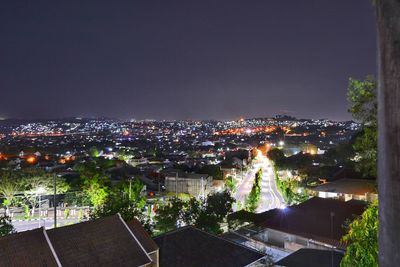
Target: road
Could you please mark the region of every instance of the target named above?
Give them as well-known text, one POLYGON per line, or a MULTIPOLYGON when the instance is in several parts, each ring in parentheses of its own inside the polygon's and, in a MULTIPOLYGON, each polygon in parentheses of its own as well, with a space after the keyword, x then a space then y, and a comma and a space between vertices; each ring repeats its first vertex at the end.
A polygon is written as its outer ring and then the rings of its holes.
MULTIPOLYGON (((34 229, 39 228, 39 221, 37 220, 34 220, 30 221, 13 221, 12 223, 14 227, 17 232, 21 232, 34 229)), ((58 220, 57 218, 57 225, 59 226, 63 226, 77 223, 78 219, 77 218, 63 219, 59 218, 58 220)), ((53 228, 54 223, 53 221, 55 220, 47 218, 44 220, 43 218, 41 221, 41 227, 45 226, 47 230, 53 228)))
POLYGON ((266 211, 272 209, 277 208, 281 208, 285 207, 284 201, 278 190, 276 186, 275 179, 272 166, 270 162, 267 157, 259 153, 252 167, 243 175, 243 179, 238 181, 237 191, 235 195, 235 199, 241 202, 243 206, 246 197, 250 192, 254 182, 255 177, 255 173, 260 169, 262 169, 263 173, 261 181, 261 198, 259 206, 256 212, 258 213, 266 211))
POLYGON ((273 168, 271 163, 267 157, 263 156, 261 159, 263 163, 262 164, 263 175, 261 182, 261 200, 258 208, 256 212, 259 213, 276 208, 284 208, 285 204, 283 198, 277 188, 273 168))

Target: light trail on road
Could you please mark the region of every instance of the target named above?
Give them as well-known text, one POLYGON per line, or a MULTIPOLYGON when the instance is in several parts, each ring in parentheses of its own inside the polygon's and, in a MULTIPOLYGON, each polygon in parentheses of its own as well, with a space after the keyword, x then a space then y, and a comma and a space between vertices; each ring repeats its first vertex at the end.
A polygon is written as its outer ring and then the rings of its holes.
POLYGON ((246 197, 250 192, 254 182, 256 172, 260 169, 262 169, 261 188, 261 197, 259 206, 256 212, 258 213, 266 211, 271 209, 278 208, 284 208, 285 204, 283 199, 276 186, 276 184, 272 165, 268 158, 260 153, 258 153, 257 159, 256 163, 254 163, 252 168, 245 173, 243 180, 239 181, 239 183, 237 187, 237 191, 235 195, 235 199, 240 202, 244 203, 246 197))

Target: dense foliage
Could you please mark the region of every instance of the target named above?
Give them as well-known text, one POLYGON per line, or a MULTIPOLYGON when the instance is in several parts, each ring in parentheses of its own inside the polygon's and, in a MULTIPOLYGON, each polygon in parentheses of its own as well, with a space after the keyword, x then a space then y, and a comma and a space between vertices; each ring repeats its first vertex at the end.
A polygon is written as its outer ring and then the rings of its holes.
POLYGON ((166 232, 177 228, 184 225, 193 225, 200 229, 204 230, 211 233, 218 234, 222 232, 222 224, 226 222, 227 215, 232 212, 232 207, 234 200, 228 191, 211 194, 205 199, 201 199, 191 198, 188 202, 175 197, 168 200, 168 202, 160 206, 156 212, 155 221, 155 229, 160 233, 166 232))
POLYGON ((15 230, 11 222, 11 218, 5 215, 0 217, 0 236, 4 236, 13 233, 15 233, 15 230))
POLYGON ((261 197, 261 186, 262 170, 260 169, 255 175, 255 177, 253 185, 251 190, 248 196, 246 197, 245 202, 245 210, 252 212, 255 212, 259 205, 259 204, 261 197))
POLYGON ((376 177, 377 173, 377 84, 373 77, 369 76, 364 80, 350 79, 348 87, 348 99, 351 105, 349 111, 352 113, 353 117, 361 122, 363 126, 363 130, 357 138, 353 147, 356 153, 355 162, 355 168, 359 171, 366 177, 376 177))
POLYGON ((299 188, 299 182, 293 179, 286 179, 284 180, 279 178, 276 168, 274 168, 274 171, 276 183, 277 187, 281 194, 287 205, 297 204, 306 201, 309 197, 309 196, 305 191, 305 189, 301 189, 298 192, 299 188))
POLYGON ((371 267, 378 266, 378 202, 373 202, 364 212, 360 217, 355 219, 348 227, 348 233, 343 238, 344 242, 348 243, 347 249, 341 264, 344 267, 351 266, 358 267, 371 267))
MULTIPOLYGON (((39 195, 53 194, 54 190, 54 175, 44 172, 43 170, 27 168, 22 170, 2 170, 0 173, 0 197, 4 199, 2 204, 6 207, 6 214, 8 215, 9 206, 25 206, 30 208, 31 215, 34 214, 36 206, 38 207, 39 195)), ((63 178, 56 176, 56 181, 57 193, 62 194, 69 190, 69 186, 63 178)))

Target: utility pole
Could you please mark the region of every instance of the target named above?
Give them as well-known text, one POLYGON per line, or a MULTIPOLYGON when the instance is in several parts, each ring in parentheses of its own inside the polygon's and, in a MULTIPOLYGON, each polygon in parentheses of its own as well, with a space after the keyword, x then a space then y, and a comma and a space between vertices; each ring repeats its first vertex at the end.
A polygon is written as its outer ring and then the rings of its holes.
POLYGON ((129 195, 128 196, 130 202, 131 199, 131 189, 132 177, 130 177, 129 182, 129 195))
POLYGON ((178 172, 176 172, 176 181, 175 186, 176 196, 177 198, 178 192, 177 186, 178 182, 178 172))
POLYGON ((54 182, 54 196, 53 200, 54 204, 53 202, 54 208, 54 228, 58 227, 57 226, 57 216, 56 209, 57 205, 56 200, 56 175, 54 172, 53 176, 54 182))
POLYGON ((39 229, 41 226, 41 195, 39 192, 39 229))
MULTIPOLYGON (((333 211, 330 212, 331 224, 331 238, 333 241, 333 221, 334 215, 335 215, 333 211)), ((333 245, 331 248, 331 266, 334 267, 334 256, 333 245)))

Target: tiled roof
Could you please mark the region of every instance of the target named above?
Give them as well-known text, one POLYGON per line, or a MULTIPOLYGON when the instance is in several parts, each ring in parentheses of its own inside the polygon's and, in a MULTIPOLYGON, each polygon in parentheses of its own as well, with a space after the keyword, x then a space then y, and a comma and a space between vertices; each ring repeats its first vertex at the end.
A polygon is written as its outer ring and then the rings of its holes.
POLYGON ((126 223, 128 226, 147 252, 148 253, 150 253, 158 250, 158 246, 144 229, 141 224, 137 219, 134 219, 126 223))
POLYGON ((6 236, 0 238, 0 266, 18 267, 39 266, 46 266, 48 267, 57 266, 57 263, 47 242, 42 228, 6 236))
POLYGON ((65 266, 140 266, 151 263, 151 261, 144 249, 140 244, 129 232, 123 221, 117 215, 72 225, 49 230, 47 232, 50 240, 62 265, 65 266))
POLYGON ((151 260, 146 251, 153 252, 156 247, 155 243, 151 239, 137 221, 132 223, 131 228, 126 224, 119 215, 115 215, 108 217, 49 230, 42 228, 30 231, 13 234, 0 238, 0 266, 22 267, 35 266, 51 267, 56 266, 111 266, 115 267, 120 266, 144 266, 150 264, 151 260))
POLYGON ((300 249, 286 257, 275 263, 275 266, 296 267, 339 267, 342 257, 343 259, 343 254, 339 252, 335 251, 326 250, 310 249, 302 248, 304 249, 300 249))
POLYGON ((160 266, 167 267, 176 267, 185 266, 198 267, 230 266, 234 267, 239 266, 245 266, 258 260, 264 257, 265 255, 256 251, 207 233, 190 226, 188 226, 162 235, 155 238, 155 241, 160 249, 160 266))

